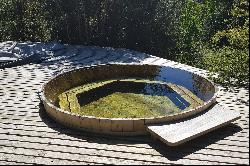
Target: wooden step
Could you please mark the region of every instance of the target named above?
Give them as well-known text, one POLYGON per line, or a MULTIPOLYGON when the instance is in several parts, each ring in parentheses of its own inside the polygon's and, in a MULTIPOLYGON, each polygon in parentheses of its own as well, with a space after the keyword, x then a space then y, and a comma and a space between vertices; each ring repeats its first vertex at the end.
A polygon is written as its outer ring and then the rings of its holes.
POLYGON ((226 109, 218 104, 216 104, 216 105, 211 108, 210 108, 205 112, 194 117, 186 119, 182 121, 175 122, 171 122, 162 124, 147 125, 147 129, 153 137, 159 139, 163 142, 169 146, 176 146, 198 137, 211 131, 217 129, 230 123, 240 118, 240 113, 236 111, 228 110, 224 110, 226 109))

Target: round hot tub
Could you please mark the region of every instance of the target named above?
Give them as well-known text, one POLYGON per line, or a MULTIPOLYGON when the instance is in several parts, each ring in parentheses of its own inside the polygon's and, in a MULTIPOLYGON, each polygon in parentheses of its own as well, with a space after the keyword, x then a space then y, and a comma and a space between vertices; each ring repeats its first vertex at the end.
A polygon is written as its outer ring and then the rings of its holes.
POLYGON ((193 73, 180 69, 163 66, 152 65, 124 64, 106 64, 86 67, 73 70, 56 76, 43 85, 42 92, 42 99, 47 113, 55 120, 63 125, 85 131, 100 133, 120 135, 138 135, 147 134, 146 127, 147 124, 154 124, 167 122, 189 117, 206 110, 210 106, 216 101, 217 89, 212 82, 205 78, 193 73))

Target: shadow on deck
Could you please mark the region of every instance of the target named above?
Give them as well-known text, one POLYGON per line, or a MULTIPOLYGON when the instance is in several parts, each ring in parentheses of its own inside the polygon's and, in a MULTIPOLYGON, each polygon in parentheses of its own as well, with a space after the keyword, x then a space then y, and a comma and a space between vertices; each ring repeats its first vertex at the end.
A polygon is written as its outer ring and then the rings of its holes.
MULTIPOLYGON (((125 144, 131 146, 138 144, 147 144, 169 160, 172 161, 176 161, 184 158, 189 155, 198 151, 225 138, 243 130, 238 126, 234 124, 230 124, 226 126, 221 128, 199 137, 179 146, 175 147, 171 147, 166 145, 159 141, 152 138, 148 135, 144 136, 129 136, 125 137, 117 136, 101 135, 93 133, 86 132, 74 130, 61 125, 49 117, 49 116, 46 112, 42 103, 40 103, 39 105, 40 111, 39 109, 39 114, 44 123, 50 128, 56 131, 74 138, 85 140, 89 142, 94 142, 100 144, 112 145, 121 144, 125 144)), ((100 149, 95 149, 98 150, 100 149)), ((120 151, 123 152, 125 151, 120 151)))

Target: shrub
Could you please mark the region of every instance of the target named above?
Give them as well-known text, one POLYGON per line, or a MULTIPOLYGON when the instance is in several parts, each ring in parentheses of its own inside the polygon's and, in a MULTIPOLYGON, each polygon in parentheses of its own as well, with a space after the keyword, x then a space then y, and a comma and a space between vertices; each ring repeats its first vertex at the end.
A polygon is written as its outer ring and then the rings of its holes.
POLYGON ((150 0, 146 1, 142 0, 137 1, 125 0, 110 0, 106 1, 94 0, 75 0, 73 1, 65 0, 0 0, 0 41, 9 40, 51 41, 56 40, 64 43, 119 47, 124 47, 141 51, 171 59, 169 51, 175 48, 175 26, 178 21, 178 16, 183 3, 182 1, 168 0, 150 0))
POLYGON ((233 82, 230 80, 235 79, 239 82, 248 82, 245 74, 249 72, 246 63, 249 58, 248 48, 249 40, 249 11, 248 13, 249 4, 248 0, 175 0, 139 0, 135 1, 127 0, 109 0, 105 1, 95 0, 76 0, 72 1, 66 0, 0 0, 0 41, 12 40, 23 41, 57 41, 70 44, 76 44, 106 46, 115 47, 123 47, 149 53, 169 59, 174 60, 194 66, 208 69, 212 72, 220 73, 220 81, 233 82))
POLYGON ((204 67, 202 62, 203 52, 204 45, 209 45, 208 41, 209 41, 211 36, 212 36, 219 30, 224 28, 225 24, 223 20, 226 17, 228 8, 230 7, 230 3, 227 1, 222 1, 206 0, 202 1, 192 0, 186 0, 180 14, 180 17, 177 28, 177 52, 176 60, 193 66, 200 67, 204 67))
POLYGON ((248 45, 249 47, 249 13, 248 9, 249 3, 247 0, 241 0, 237 1, 234 1, 233 5, 229 13, 230 19, 226 20, 227 24, 226 28, 222 30, 217 32, 211 39, 211 45, 214 47, 204 55, 204 63, 207 68, 213 73, 215 72, 219 74, 217 81, 222 82, 229 84, 240 85, 244 85, 249 84, 249 50, 248 45))
POLYGON ((229 85, 239 85, 237 86, 245 85, 249 83, 249 54, 248 49, 233 49, 232 47, 224 46, 225 47, 214 49, 210 49, 206 50, 206 52, 204 56, 204 63, 207 69, 213 73, 211 74, 218 74, 218 76, 213 78, 216 82, 223 83, 229 85))

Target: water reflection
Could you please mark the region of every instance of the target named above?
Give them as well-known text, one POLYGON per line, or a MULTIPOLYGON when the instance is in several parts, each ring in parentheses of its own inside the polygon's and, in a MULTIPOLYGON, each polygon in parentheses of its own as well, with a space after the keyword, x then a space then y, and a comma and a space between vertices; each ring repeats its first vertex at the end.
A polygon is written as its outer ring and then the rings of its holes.
POLYGON ((214 93, 214 89, 210 83, 208 81, 201 77, 195 74, 182 70, 169 67, 159 67, 159 71, 156 75, 154 79, 159 81, 163 81, 168 82, 182 86, 186 88, 192 92, 204 101, 208 101, 212 97, 214 93))
POLYGON ((102 98, 117 92, 124 93, 142 94, 146 95, 155 96, 164 96, 170 99, 179 109, 183 110, 191 105, 190 104, 190 103, 186 101, 183 97, 172 89, 166 84, 154 83, 143 82, 129 81, 121 81, 117 80, 117 81, 101 86, 77 95, 78 103, 79 101, 80 106, 86 105, 94 101, 96 101, 102 98))

